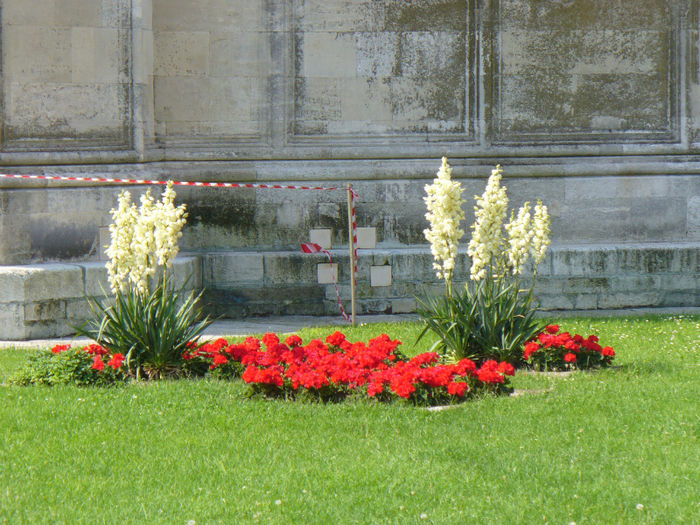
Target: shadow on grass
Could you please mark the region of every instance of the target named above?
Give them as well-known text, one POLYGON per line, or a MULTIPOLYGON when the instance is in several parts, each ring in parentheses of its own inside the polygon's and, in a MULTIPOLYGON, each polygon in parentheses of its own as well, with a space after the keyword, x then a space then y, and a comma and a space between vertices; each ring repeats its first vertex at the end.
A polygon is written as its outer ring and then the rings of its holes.
POLYGON ((626 363, 609 368, 612 370, 616 370, 621 372, 641 375, 664 374, 676 370, 676 367, 670 363, 656 360, 645 361, 626 363))

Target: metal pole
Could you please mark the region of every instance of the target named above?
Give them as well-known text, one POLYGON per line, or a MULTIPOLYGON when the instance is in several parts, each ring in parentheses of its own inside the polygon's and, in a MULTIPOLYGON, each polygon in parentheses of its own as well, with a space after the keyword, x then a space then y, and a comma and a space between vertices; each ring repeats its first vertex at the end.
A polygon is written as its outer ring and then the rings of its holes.
POLYGON ((348 212, 349 238, 349 244, 351 268, 351 317, 352 325, 356 326, 356 274, 357 272, 355 254, 355 243, 356 227, 354 213, 354 198, 352 188, 350 183, 348 183, 347 188, 348 212))

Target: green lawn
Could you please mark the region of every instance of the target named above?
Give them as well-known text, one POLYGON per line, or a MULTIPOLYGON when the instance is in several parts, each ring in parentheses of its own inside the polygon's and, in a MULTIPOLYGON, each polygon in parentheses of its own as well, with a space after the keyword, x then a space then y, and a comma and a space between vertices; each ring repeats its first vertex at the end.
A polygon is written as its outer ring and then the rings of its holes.
MULTIPOLYGON (((602 343, 616 347, 616 369, 558 377, 518 373, 512 382, 518 390, 540 391, 517 397, 488 398, 439 412, 398 404, 390 406, 359 402, 337 405, 321 405, 245 399, 245 386, 239 382, 186 381, 131 385, 113 389, 45 388, 0 386, 0 523, 302 523, 458 523, 700 523, 700 447, 698 441, 700 385, 700 317, 656 318, 566 319, 560 323, 565 330, 599 334, 602 343)), ((417 323, 361 327, 346 331, 350 339, 369 339, 383 331, 404 341, 403 351, 412 354, 420 350, 412 345, 419 330, 417 323)), ((0 350, 0 384, 20 365, 27 350, 0 350)), ((304 339, 331 333, 335 328, 301 330, 304 339)))

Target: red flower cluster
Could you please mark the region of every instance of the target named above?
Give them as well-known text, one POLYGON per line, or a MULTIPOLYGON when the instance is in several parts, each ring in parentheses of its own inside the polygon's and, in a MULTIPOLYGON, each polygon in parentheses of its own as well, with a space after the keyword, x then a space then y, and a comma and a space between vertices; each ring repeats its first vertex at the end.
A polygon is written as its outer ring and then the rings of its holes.
MULTIPOLYGON (((116 371, 120 369, 125 359, 124 355, 120 353, 110 354, 109 350, 97 344, 93 343, 77 351, 81 351, 93 356, 93 359, 91 368, 99 372, 105 370, 105 364, 103 356, 109 357, 108 361, 106 365, 110 367, 116 371)), ((66 344, 62 345, 55 345, 51 350, 52 353, 57 354, 68 351, 72 348, 70 344, 66 344)))
POLYGON ((395 396, 420 402, 448 401, 452 398, 462 398, 469 392, 475 393, 481 390, 497 391, 507 383, 506 376, 514 374, 513 366, 504 362, 488 361, 478 369, 473 361, 466 359, 451 365, 439 364, 439 355, 432 352, 421 354, 409 360, 404 359, 396 349, 401 343, 384 334, 367 342, 349 342, 342 332, 334 332, 323 341, 317 338, 304 346, 301 338, 293 334, 282 343, 277 335, 268 333, 261 340, 250 338, 239 344, 229 344, 222 339, 203 345, 197 350, 186 352, 186 358, 199 357, 211 362, 211 370, 235 361, 245 367, 242 377, 257 392, 272 395, 292 397, 298 392, 309 392, 321 399, 339 399, 354 391, 366 392, 368 396, 388 399, 395 396))
POLYGON ((555 370, 569 368, 573 366, 580 368, 605 367, 610 365, 615 355, 614 349, 610 346, 602 347, 599 343, 599 338, 594 335, 590 335, 586 338, 578 334, 572 335, 568 332, 559 333, 559 325, 549 325, 536 338, 525 344, 523 358, 537 368, 555 370))

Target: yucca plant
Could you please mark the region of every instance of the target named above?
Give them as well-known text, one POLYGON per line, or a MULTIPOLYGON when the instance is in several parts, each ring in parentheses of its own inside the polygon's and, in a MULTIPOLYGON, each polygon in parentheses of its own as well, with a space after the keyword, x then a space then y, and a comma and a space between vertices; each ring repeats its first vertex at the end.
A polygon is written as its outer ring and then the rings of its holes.
POLYGON ((186 292, 186 284, 175 290, 164 273, 152 290, 145 292, 117 292, 113 302, 106 299, 102 301, 92 298, 88 299, 94 317, 85 325, 77 328, 77 333, 90 338, 113 352, 123 353, 130 373, 137 378, 146 376, 152 379, 178 375, 183 372, 183 354, 188 344, 197 342, 202 333, 213 321, 207 316, 203 316, 200 301, 202 293, 186 292))
POLYGON ((539 333, 544 325, 535 319, 536 306, 533 297, 532 289, 521 290, 519 280, 483 279, 466 288, 463 292, 455 291, 450 294, 419 299, 419 313, 425 322, 425 326, 418 339, 419 341, 427 332, 433 332, 439 338, 433 346, 432 350, 456 360, 468 358, 480 363, 490 359, 509 362, 515 365, 522 363, 522 350, 525 343, 539 333))
POLYGON ((454 289, 452 278, 459 242, 464 233, 459 227, 464 217, 461 185, 451 180, 451 171, 447 159, 443 157, 442 166, 433 184, 425 187, 426 193, 427 218, 431 227, 423 232, 431 245, 437 277, 445 280, 446 290, 445 296, 418 298, 419 312, 425 323, 425 327, 419 338, 432 331, 439 338, 433 349, 453 359, 468 358, 480 362, 490 359, 521 364, 524 344, 538 333, 542 326, 534 319, 536 308, 533 295, 536 270, 529 289, 522 290, 519 276, 523 273, 528 259, 532 256, 535 269, 544 256, 549 244, 549 217, 547 209, 539 200, 532 215, 529 202, 519 209, 517 216, 512 211, 510 223, 505 223, 508 209, 507 189, 501 185, 502 171, 500 165, 493 170, 483 194, 476 197, 475 218, 467 251, 471 259, 470 280, 463 292, 454 289), (507 239, 503 234, 503 228, 507 233, 507 239))
POLYGON ((114 302, 105 294, 104 301, 87 298, 94 317, 85 325, 76 329, 78 333, 89 337, 113 352, 123 353, 130 373, 139 378, 145 375, 153 379, 184 373, 182 356, 188 343, 195 343, 204 330, 213 321, 203 316, 199 303, 202 293, 186 292, 187 282, 177 290, 171 283, 168 271, 179 250, 177 242, 187 215, 184 205, 174 207, 175 194, 172 181, 168 183, 160 201, 154 201, 149 191, 142 195, 140 208, 132 203, 130 193, 120 193, 118 207, 111 211, 113 222, 110 227, 111 242, 106 251, 109 259, 106 265, 111 290, 115 297, 114 302))

